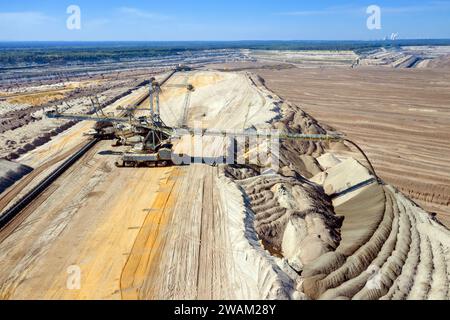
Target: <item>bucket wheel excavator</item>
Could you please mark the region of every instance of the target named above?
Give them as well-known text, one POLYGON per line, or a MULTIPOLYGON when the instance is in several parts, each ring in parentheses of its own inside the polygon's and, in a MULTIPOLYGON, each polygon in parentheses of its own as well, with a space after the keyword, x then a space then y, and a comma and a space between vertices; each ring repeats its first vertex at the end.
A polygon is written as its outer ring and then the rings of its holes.
MULTIPOLYGON (((258 137, 272 138, 284 140, 320 141, 343 142, 348 142, 356 147, 363 155, 367 161, 371 170, 375 177, 377 177, 372 165, 367 157, 361 149, 353 142, 347 139, 341 133, 329 132, 326 134, 280 133, 275 135, 254 131, 234 131, 230 133, 226 130, 210 129, 197 129, 186 127, 175 127, 167 126, 161 118, 160 113, 159 95, 161 91, 160 84, 152 78, 150 82, 149 94, 150 102, 149 116, 134 117, 131 111, 126 117, 119 117, 109 116, 105 114, 87 115, 59 113, 56 109, 45 113, 50 118, 70 119, 112 123, 115 128, 122 126, 130 128, 129 130, 139 137, 138 142, 132 144, 131 148, 122 154, 122 155, 115 165, 119 167, 134 167, 145 166, 149 167, 173 165, 174 156, 179 157, 183 155, 174 155, 172 148, 172 139, 177 138, 188 134, 192 136, 198 135, 203 136, 207 136, 258 137)), ((125 137, 121 137, 122 131, 116 130, 115 134, 118 139, 125 139, 125 137)), ((187 90, 193 90, 188 87, 187 90)))

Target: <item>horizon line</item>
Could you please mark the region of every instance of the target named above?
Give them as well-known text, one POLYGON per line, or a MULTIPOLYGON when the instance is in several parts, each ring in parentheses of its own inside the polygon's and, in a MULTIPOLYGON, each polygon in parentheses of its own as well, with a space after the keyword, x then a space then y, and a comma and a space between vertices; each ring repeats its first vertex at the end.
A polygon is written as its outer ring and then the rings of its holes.
POLYGON ((257 39, 226 40, 0 40, 0 44, 2 42, 17 42, 15 43, 24 42, 64 42, 68 43, 79 42, 271 42, 295 42, 318 41, 336 42, 345 41, 370 42, 377 41, 393 42, 408 41, 425 41, 436 40, 440 41, 445 40, 450 40, 450 38, 402 38, 393 40, 389 39, 324 39, 269 39, 265 40, 257 39))

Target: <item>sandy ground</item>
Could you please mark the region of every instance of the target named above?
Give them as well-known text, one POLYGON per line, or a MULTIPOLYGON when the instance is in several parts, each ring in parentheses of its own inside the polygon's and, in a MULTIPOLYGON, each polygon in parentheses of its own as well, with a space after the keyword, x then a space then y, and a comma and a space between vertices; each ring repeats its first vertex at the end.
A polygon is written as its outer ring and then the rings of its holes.
MULTIPOLYGON (((444 299, 449 297, 450 233, 392 187, 372 184, 352 190, 347 188, 372 176, 359 162, 339 155, 337 161, 317 159, 324 152, 321 145, 292 143, 284 147, 289 155, 283 156, 285 177, 273 171, 263 175, 244 167, 228 168, 201 164, 161 168, 116 168, 113 164, 120 149, 111 147, 111 141, 102 141, 96 145, 28 207, 20 214, 18 221, 0 232, 0 298, 99 299, 304 299, 309 298, 376 299, 381 298, 444 299), (381 280, 374 289, 366 284, 371 282, 369 268, 384 269, 381 280), (301 156, 309 174, 313 176, 310 181, 298 174, 304 170, 288 159, 301 156), (80 275, 79 287, 73 287, 74 271, 80 275), (273 239, 272 248, 266 244, 273 239)), ((279 97, 262 87, 256 78, 245 73, 196 72, 176 74, 163 89, 161 98, 162 118, 168 124, 194 125, 198 121, 205 127, 246 129, 250 127, 269 128, 272 124, 301 132, 325 130, 294 105, 279 101, 279 97), (191 83, 195 90, 191 92, 179 87, 180 83, 191 83)), ((92 125, 80 123, 67 132, 54 138, 49 145, 38 147, 20 160, 39 168, 83 139, 82 132, 92 125)), ((183 137, 175 147, 195 157, 202 155, 215 156, 223 151, 219 146, 221 137, 204 139, 204 152, 189 147, 190 138, 183 137)), ((136 100, 137 93, 123 99, 136 100)))
POLYGON ((58 108, 60 112, 87 113, 93 111, 92 99, 97 100, 100 105, 109 105, 129 93, 131 89, 142 83, 147 78, 141 77, 118 78, 105 80, 98 76, 96 80, 64 82, 50 85, 40 84, 16 86, 10 90, 0 88, 0 112, 2 116, 0 120, 0 157, 5 157, 9 159, 16 159, 31 150, 46 143, 54 136, 70 128, 73 122, 56 120, 43 117, 43 110, 58 108))
MULTIPOLYGON (((0 201, 0 206, 1 210, 9 208, 14 202, 18 198, 26 193, 40 181, 44 178, 55 168, 74 152, 79 149, 81 145, 86 144, 89 138, 83 134, 93 127, 93 122, 80 122, 43 145, 27 153, 17 160, 17 162, 35 169, 31 173, 1 194, 0 201)), ((133 103, 145 94, 145 88, 141 88, 131 94, 120 99, 105 109, 105 112, 116 112, 117 106, 130 107, 135 104, 133 103)), ((57 125, 58 125, 58 120, 50 119, 57 125)), ((63 120, 59 120, 59 122, 66 122, 63 120)))
POLYGON ((2 275, 8 284, 2 287, 2 297, 27 298, 50 298, 55 299, 68 298, 96 298, 100 299, 120 297, 119 277, 124 263, 145 217, 149 214, 152 201, 158 189, 160 181, 171 170, 164 168, 152 170, 135 170, 132 174, 114 167, 115 156, 99 155, 99 151, 107 149, 110 141, 100 144, 88 153, 84 158, 44 194, 45 200, 36 207, 28 208, 33 211, 18 229, 1 244, 5 248, 1 263, 5 265, 14 264, 11 274, 3 271, 2 275), (78 265, 82 273, 82 289, 73 291, 66 288, 67 268, 72 265, 78 265), (26 241, 19 247, 17 241, 26 241), (118 195, 117 190, 123 190, 118 195), (29 250, 23 251, 24 246, 29 250))
MULTIPOLYGON (((0 287, 1 297, 18 299, 23 298, 81 299, 90 298, 108 299, 123 298, 235 298, 236 291, 226 279, 231 276, 228 256, 231 250, 223 222, 224 216, 218 200, 215 168, 205 165, 176 168, 134 169, 118 169, 113 164, 116 158, 108 140, 98 144, 68 171, 22 214, 26 218, 13 230, 4 230, 0 261, 1 269, 6 271, 1 273, 0 287), (67 268, 74 265, 80 267, 82 278, 82 289, 73 291, 66 288, 67 268), (155 282, 162 274, 167 276, 165 282, 155 282), (191 190, 196 190, 194 199, 191 190)), ((269 109, 274 108, 252 84, 246 74, 223 74, 200 72, 193 74, 189 81, 195 88, 189 105, 188 124, 192 116, 192 110, 201 109, 204 120, 223 118, 223 126, 242 128, 252 125, 256 119, 263 123, 273 117, 269 109), (226 118, 217 111, 233 114, 233 110, 246 106, 248 117, 226 118), (232 99, 233 94, 217 100, 216 92, 225 92, 230 87, 240 91, 242 99, 232 99), (217 104, 211 108, 200 98, 212 92, 209 98, 217 104)), ((83 121, 49 143, 32 151, 20 160, 24 163, 37 167, 85 139, 81 134, 93 125, 83 121)), ((186 89, 167 87, 161 97, 163 116, 167 123, 179 121, 179 117, 170 118, 171 114, 179 115, 184 112, 186 89)), ((184 74, 177 74, 170 82, 175 84, 186 79, 184 74)))
POLYGON ((363 66, 383 66, 391 68, 448 68, 448 61, 450 50, 450 46, 404 46, 406 47, 386 49, 384 48, 377 49, 367 54, 360 56, 358 61, 358 65, 363 66))
POLYGON ((317 119, 336 128, 361 145, 372 161, 378 173, 383 179, 399 188, 403 192, 432 212, 437 212, 443 222, 450 226, 450 150, 447 143, 450 138, 450 74, 443 70, 412 70, 368 69, 360 68, 356 70, 328 68, 324 69, 290 69, 281 71, 265 70, 257 71, 266 81, 267 86, 283 97, 299 105, 317 119))
POLYGON ((232 285, 236 273, 230 256, 232 251, 228 237, 226 217, 220 205, 218 187, 215 183, 217 176, 217 168, 195 165, 174 170, 164 191, 160 192, 152 208, 154 212, 147 217, 137 237, 122 273, 121 281, 122 297, 126 299, 232 299, 236 297, 240 288, 237 284, 232 285), (194 197, 182 196, 191 194, 191 190, 197 190, 194 197), (147 252, 148 248, 153 249, 147 252))
POLYGON ((357 59, 359 56, 352 51, 314 50, 288 51, 270 50, 253 50, 249 54, 251 57, 255 58, 259 61, 266 62, 280 62, 293 64, 300 68, 313 68, 321 66, 350 67, 357 59))

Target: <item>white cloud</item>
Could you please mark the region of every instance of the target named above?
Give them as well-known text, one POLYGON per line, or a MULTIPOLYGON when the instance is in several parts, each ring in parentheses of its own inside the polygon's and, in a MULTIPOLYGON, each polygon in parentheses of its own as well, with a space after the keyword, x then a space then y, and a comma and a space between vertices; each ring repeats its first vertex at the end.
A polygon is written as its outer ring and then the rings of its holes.
POLYGON ((328 14, 329 12, 325 10, 316 10, 314 11, 301 11, 283 12, 279 13, 279 15, 292 16, 312 16, 319 15, 328 14))
POLYGON ((42 24, 53 20, 51 18, 40 12, 30 11, 24 11, 22 12, 0 12, 0 20, 2 24, 19 25, 35 25, 42 24))
POLYGON ((96 18, 98 19, 93 19, 86 21, 84 25, 87 27, 93 28, 100 27, 107 25, 111 23, 111 21, 110 19, 102 18, 96 18))
MULTIPOLYGON (((366 7, 344 6, 337 6, 316 10, 304 10, 285 12, 278 13, 278 15, 293 16, 312 16, 327 15, 350 14, 366 14, 366 7)), ((446 10, 450 10, 450 1, 430 1, 432 2, 425 3, 421 5, 411 6, 401 6, 397 7, 381 6, 382 13, 395 14, 423 12, 446 10)))
POLYGON ((130 7, 122 7, 117 10, 122 14, 127 15, 135 17, 144 19, 159 20, 166 20, 170 18, 169 16, 163 15, 159 13, 151 12, 136 8, 130 7))
POLYGON ((434 1, 432 2, 426 3, 422 5, 411 6, 395 7, 382 7, 382 12, 387 13, 397 14, 402 13, 410 13, 436 11, 450 10, 450 2, 446 1, 434 1))
POLYGON ((364 13, 366 9, 367 8, 348 6, 335 6, 331 7, 328 7, 323 9, 315 10, 304 10, 285 12, 278 13, 279 15, 292 16, 309 16, 326 15, 345 14, 364 13))

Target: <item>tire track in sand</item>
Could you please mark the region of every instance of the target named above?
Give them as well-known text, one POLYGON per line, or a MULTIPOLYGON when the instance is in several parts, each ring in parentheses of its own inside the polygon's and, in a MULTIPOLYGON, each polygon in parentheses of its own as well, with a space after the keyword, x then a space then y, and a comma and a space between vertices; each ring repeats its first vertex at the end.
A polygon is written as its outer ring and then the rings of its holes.
POLYGON ((139 291, 145 280, 146 276, 154 263, 159 260, 161 243, 164 237, 163 233, 164 227, 167 223, 173 210, 173 203, 174 199, 171 195, 175 189, 176 179, 180 172, 180 169, 174 167, 169 176, 166 180, 161 182, 158 194, 152 206, 152 210, 148 214, 137 236, 120 278, 121 298, 127 300, 139 299, 139 291))

